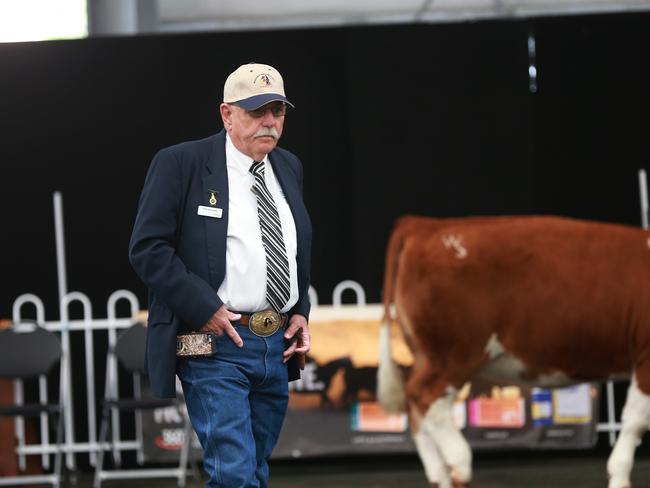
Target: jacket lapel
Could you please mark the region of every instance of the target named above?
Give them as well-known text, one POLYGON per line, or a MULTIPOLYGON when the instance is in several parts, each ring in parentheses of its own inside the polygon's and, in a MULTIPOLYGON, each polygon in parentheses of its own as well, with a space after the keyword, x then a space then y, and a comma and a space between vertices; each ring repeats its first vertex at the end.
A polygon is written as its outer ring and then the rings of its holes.
POLYGON ((209 272, 212 287, 217 290, 223 281, 225 274, 226 248, 229 209, 228 205, 229 199, 228 180, 225 151, 225 133, 223 130, 216 135, 211 157, 207 160, 205 167, 205 174, 202 181, 203 193, 201 200, 202 205, 211 206, 222 209, 222 218, 204 218, 209 272), (217 201, 213 206, 210 199, 213 193, 217 201))
POLYGON ((298 187, 298 182, 295 176, 283 158, 279 157, 277 153, 272 153, 268 156, 270 157, 275 175, 279 182, 291 211, 296 224, 296 229, 298 233, 302 227, 302 221, 304 206, 300 190, 298 187))
MULTIPOLYGON (((291 210, 296 228, 297 248, 297 256, 296 256, 298 267, 309 266, 309 264, 304 262, 308 255, 307 251, 309 246, 311 227, 306 209, 302 198, 302 194, 297 177, 291 169, 286 161, 277 153, 271 153, 269 156, 273 165, 274 172, 281 186, 288 204, 291 210)), ((299 273, 299 288, 302 285, 299 273)))

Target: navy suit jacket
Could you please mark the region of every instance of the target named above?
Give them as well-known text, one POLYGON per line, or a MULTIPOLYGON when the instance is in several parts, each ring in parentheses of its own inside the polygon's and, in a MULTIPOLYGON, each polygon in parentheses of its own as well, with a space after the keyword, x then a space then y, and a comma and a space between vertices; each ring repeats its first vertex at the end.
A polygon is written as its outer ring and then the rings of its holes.
MULTIPOLYGON (((163 149, 156 154, 150 166, 141 195, 129 249, 130 262, 149 290, 149 313, 145 367, 149 376, 153 393, 162 397, 175 397, 176 349, 176 335, 200 329, 223 303, 217 293, 225 275, 229 193, 225 149, 225 131, 201 140, 183 143, 163 149), (217 207, 223 210, 221 219, 197 215, 199 205, 210 206, 211 191, 216 191, 217 207)), ((302 165, 298 158, 286 150, 277 148, 268 155, 275 173, 294 217, 297 235, 297 260, 299 299, 288 315, 301 314, 308 318, 310 307, 308 291, 310 280, 311 223, 302 198, 302 165)), ((290 380, 300 378, 295 355, 288 363, 290 380)))

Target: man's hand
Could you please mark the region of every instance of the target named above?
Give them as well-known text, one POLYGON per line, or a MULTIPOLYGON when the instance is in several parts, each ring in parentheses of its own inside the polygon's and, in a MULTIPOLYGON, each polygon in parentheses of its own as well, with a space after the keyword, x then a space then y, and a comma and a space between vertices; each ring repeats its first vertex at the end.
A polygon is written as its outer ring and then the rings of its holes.
POLYGON ((294 354, 305 355, 310 349, 310 335, 309 328, 306 317, 299 314, 295 314, 290 317, 288 326, 284 335, 285 339, 290 340, 295 337, 297 339, 291 341, 291 345, 283 352, 283 362, 286 363, 294 354))
POLYGON ((243 341, 235 329, 231 322, 241 319, 241 314, 237 314, 229 311, 223 304, 213 315, 208 321, 200 330, 203 332, 212 332, 218 336, 226 333, 239 348, 243 347, 243 341))

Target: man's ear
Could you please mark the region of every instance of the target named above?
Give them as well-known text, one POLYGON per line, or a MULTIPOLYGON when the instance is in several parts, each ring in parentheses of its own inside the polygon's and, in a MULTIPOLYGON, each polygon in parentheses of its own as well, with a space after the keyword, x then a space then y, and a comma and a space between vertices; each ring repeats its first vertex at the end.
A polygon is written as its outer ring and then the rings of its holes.
POLYGON ((227 131, 232 127, 232 110, 230 106, 223 102, 220 106, 220 112, 224 127, 227 131))

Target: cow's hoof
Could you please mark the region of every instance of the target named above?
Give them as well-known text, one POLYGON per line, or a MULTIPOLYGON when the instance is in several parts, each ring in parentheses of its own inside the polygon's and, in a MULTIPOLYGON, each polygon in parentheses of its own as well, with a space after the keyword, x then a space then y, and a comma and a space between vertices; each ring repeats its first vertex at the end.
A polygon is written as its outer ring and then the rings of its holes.
POLYGON ((612 476, 609 481, 608 488, 631 488, 631 484, 627 476, 612 476))
POLYGON ((608 486, 608 488, 631 488, 631 484, 629 482, 627 483, 612 483, 610 482, 608 486))

